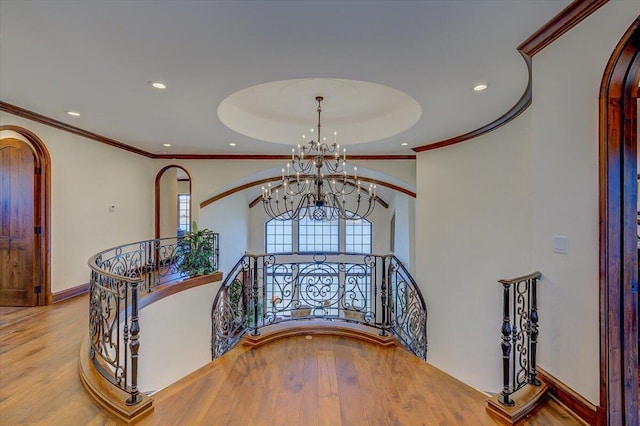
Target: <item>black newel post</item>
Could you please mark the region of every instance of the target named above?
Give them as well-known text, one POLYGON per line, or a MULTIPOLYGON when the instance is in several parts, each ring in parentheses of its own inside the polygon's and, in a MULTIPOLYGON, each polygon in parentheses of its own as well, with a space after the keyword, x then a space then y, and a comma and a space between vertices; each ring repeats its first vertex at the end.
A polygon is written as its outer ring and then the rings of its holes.
POLYGON ((134 405, 140 402, 142 399, 137 386, 138 358, 139 344, 139 333, 140 331, 138 319, 138 283, 136 282, 131 284, 132 298, 131 318, 130 339, 131 373, 131 386, 130 397, 126 401, 126 405, 134 405))
POLYGON ((146 271, 147 291, 151 292, 152 288, 155 284, 154 277, 157 273, 158 266, 156 265, 152 256, 154 252, 154 246, 156 240, 150 240, 145 245, 145 249, 147 252, 145 273, 146 271))
POLYGON ((253 293, 251 298, 253 305, 253 330, 252 334, 255 336, 259 335, 258 328, 258 278, 258 258, 254 256, 253 269, 253 281, 252 285, 253 293))
POLYGON ((538 386, 542 385, 540 381, 537 377, 536 362, 537 340, 538 336, 538 322, 537 299, 537 279, 533 278, 531 281, 530 294, 530 323, 531 321, 530 330, 530 356, 531 358, 529 376, 529 383, 538 386))
POLYGON ((382 278, 381 291, 382 313, 382 329, 380 335, 384 336, 388 335, 386 329, 388 325, 388 315, 387 284, 386 263, 386 259, 383 259, 382 266, 382 278))
POLYGON ((514 403, 509 397, 510 393, 510 370, 511 344, 511 337, 512 331, 510 321, 509 294, 510 290, 510 285, 505 283, 503 286, 503 320, 501 332, 502 336, 501 335, 502 343, 501 341, 503 371, 503 389, 499 398, 499 400, 502 404, 513 407, 514 403))

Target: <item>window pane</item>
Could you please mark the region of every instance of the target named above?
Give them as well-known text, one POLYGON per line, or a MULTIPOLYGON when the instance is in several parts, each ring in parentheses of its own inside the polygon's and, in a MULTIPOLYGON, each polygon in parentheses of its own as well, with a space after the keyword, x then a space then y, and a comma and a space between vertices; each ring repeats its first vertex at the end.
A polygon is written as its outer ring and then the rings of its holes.
POLYGON ((338 220, 328 221, 318 221, 305 217, 299 221, 298 234, 299 245, 298 250, 302 252, 307 251, 325 251, 334 252, 339 251, 338 237, 339 233, 339 224, 338 220))
POLYGON ((293 251, 291 238, 292 228, 292 221, 288 220, 284 221, 273 219, 266 223, 265 232, 265 251, 268 253, 276 253, 289 252, 293 251))
POLYGON ((371 253, 372 248, 371 239, 371 233, 372 229, 371 222, 365 219, 360 219, 358 220, 349 220, 345 221, 345 251, 349 252, 366 253, 371 253))
POLYGON ((177 194, 178 200, 178 236, 185 232, 189 232, 191 223, 190 218, 190 194, 177 194))

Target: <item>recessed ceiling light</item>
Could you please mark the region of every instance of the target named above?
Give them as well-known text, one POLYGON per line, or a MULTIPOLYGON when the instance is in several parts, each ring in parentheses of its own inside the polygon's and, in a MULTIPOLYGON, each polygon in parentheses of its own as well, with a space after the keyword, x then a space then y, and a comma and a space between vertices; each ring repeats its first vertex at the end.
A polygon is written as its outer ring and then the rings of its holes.
POLYGON ((67 111, 67 114, 74 117, 79 117, 80 115, 80 113, 75 111, 67 111))
POLYGON ((231 142, 230 144, 229 142, 229 146, 234 147, 236 146, 236 143, 231 142))
POLYGON ((401 143, 401 146, 408 146, 408 143, 404 142, 405 143, 401 143))
POLYGON ((477 85, 473 88, 473 90, 478 92, 483 91, 486 89, 487 89, 488 85, 486 83, 482 83, 477 85))
POLYGON ((167 143, 164 143, 163 146, 167 147, 171 147, 171 144, 167 143))
POLYGON ((150 81, 149 84, 153 87, 157 89, 166 89, 167 86, 163 83, 156 81, 150 81))

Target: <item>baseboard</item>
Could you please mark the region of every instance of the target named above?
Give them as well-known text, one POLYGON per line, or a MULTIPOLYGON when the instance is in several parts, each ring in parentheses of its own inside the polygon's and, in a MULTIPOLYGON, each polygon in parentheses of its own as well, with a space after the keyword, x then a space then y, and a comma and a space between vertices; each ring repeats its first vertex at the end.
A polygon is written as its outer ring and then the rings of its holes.
POLYGON ((90 283, 86 283, 77 286, 54 293, 52 299, 53 303, 57 303, 61 301, 65 300, 87 293, 89 290, 90 283))
POLYGON ((580 395, 556 378, 541 368, 537 368, 538 376, 541 380, 547 384, 551 397, 562 404, 578 418, 590 425, 597 425, 598 415, 598 407, 593 404, 580 395))

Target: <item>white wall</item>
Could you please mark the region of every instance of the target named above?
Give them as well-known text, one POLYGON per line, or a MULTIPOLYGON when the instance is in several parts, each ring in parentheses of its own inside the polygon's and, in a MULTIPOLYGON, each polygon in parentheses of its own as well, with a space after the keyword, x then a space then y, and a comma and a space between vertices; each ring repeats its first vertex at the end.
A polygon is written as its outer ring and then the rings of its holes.
POLYGON ((599 296, 598 129, 598 94, 605 66, 617 43, 631 23, 640 14, 640 2, 618 0, 610 2, 534 57, 533 64, 532 179, 532 267, 543 272, 539 300, 541 328, 539 350, 540 366, 595 404, 599 404, 599 296), (552 239, 554 235, 569 237, 569 255, 553 253, 552 239))
POLYGON ((501 320, 501 288, 497 279, 516 277, 530 272, 529 254, 530 240, 530 112, 525 112, 514 121, 487 135, 468 142, 418 154, 417 162, 416 237, 416 279, 425 297, 428 311, 428 362, 481 391, 499 392, 501 386, 501 353, 499 343, 501 320))
POLYGON ((396 193, 390 206, 391 213, 389 221, 394 212, 396 216, 395 223, 395 255, 409 270, 412 275, 415 275, 415 263, 414 259, 415 251, 415 199, 404 194, 400 193, 396 193))
POLYGON ((189 181, 179 180, 177 183, 177 193, 180 194, 190 194, 190 183, 189 181))
POLYGON ((249 219, 248 210, 248 204, 242 191, 224 198, 207 206, 200 211, 200 219, 199 224, 200 228, 207 228, 219 233, 220 261, 219 270, 223 272, 225 276, 229 273, 238 260, 248 251, 248 223, 249 219))
POLYGON ((140 326, 140 354, 138 385, 141 392, 158 391, 211 361, 211 305, 222 282, 217 282, 186 290, 158 301, 142 309, 139 316, 140 326))
MULTIPOLYGON (((44 142, 51 156, 51 288, 53 293, 88 282, 90 277, 87 261, 90 256, 104 249, 121 244, 146 239, 153 237, 153 198, 154 176, 151 169, 152 161, 147 158, 118 149, 9 114, 0 111, 0 125, 16 125, 30 130, 44 142), (109 213, 109 205, 116 205, 114 213, 109 213)), ((4 133, 0 136, 19 137, 14 133, 4 133)))

